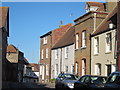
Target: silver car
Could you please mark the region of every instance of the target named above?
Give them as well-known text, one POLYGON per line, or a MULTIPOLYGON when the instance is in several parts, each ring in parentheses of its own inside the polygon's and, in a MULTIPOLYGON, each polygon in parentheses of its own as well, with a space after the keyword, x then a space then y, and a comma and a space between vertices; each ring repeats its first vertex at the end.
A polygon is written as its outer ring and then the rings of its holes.
POLYGON ((62 88, 63 89, 73 89, 74 87, 74 82, 80 77, 77 75, 65 73, 60 73, 56 79, 55 84, 55 88, 58 89, 62 88))

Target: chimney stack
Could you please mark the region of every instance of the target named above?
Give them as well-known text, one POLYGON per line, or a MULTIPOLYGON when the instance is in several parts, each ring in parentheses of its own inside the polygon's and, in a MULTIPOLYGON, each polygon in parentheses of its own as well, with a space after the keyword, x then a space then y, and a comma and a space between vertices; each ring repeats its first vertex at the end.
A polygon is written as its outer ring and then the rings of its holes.
POLYGON ((59 27, 62 27, 62 21, 61 19, 59 27))

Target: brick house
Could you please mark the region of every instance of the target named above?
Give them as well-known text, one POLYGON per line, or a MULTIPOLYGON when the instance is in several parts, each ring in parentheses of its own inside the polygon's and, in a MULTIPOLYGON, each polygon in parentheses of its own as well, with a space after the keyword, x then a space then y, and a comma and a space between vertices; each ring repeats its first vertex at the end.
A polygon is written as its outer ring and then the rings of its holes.
POLYGON ((24 63, 25 65, 24 60, 24 53, 18 50, 14 45, 10 44, 11 45, 7 46, 7 50, 6 55, 7 60, 11 63, 12 70, 11 71, 11 75, 12 73, 11 77, 13 81, 22 82, 23 80, 23 73, 24 63))
POLYGON ((90 66, 90 53, 91 55, 90 50, 90 38, 89 38, 91 33, 96 30, 96 28, 105 18, 108 13, 105 12, 106 8, 105 10, 104 3, 92 2, 87 2, 86 5, 86 14, 85 14, 82 16, 81 16, 75 20, 74 19, 75 25, 75 59, 74 63, 75 69, 76 74, 81 75, 79 76, 86 74, 90 74, 91 71, 90 66))
POLYGON ((51 47, 57 43, 57 42, 66 32, 72 25, 70 22, 69 24, 63 25, 65 26, 60 26, 60 27, 45 34, 40 37, 40 55, 41 53, 40 58, 40 62, 39 60, 40 68, 40 76, 39 81, 42 82, 42 81, 45 82, 49 82, 51 78, 51 47))

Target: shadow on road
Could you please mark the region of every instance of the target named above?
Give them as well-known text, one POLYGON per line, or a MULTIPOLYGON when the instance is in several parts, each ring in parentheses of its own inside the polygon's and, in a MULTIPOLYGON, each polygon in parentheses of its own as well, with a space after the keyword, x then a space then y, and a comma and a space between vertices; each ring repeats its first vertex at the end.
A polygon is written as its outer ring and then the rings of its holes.
POLYGON ((2 85, 2 90, 24 90, 22 89, 29 90, 46 90, 44 89, 49 90, 54 90, 54 87, 49 87, 49 85, 48 84, 36 83, 25 83, 11 82, 3 82, 2 85))

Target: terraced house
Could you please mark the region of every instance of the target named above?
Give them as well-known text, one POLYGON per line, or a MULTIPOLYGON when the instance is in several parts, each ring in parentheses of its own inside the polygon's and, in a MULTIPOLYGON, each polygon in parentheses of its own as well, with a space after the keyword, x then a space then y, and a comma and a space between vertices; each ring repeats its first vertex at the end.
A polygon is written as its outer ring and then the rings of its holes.
POLYGON ((93 32, 91 40, 91 74, 94 75, 100 75, 107 76, 112 72, 116 71, 117 63, 116 59, 117 57, 117 52, 116 54, 117 48, 116 50, 117 46, 117 37, 116 39, 117 31, 116 33, 117 29, 117 6, 112 10, 114 11, 110 12, 103 22, 98 26, 95 32, 93 32))
POLYGON ((74 26, 70 28, 63 36, 52 48, 51 53, 52 53, 51 60, 51 74, 52 72, 51 76, 52 75, 51 77, 52 79, 57 77, 60 73, 60 72, 69 73, 73 74, 74 72, 74 33, 75 29, 74 31, 74 26))
POLYGON ((87 2, 86 5, 86 13, 75 20, 74 19, 75 25, 75 62, 74 60, 75 73, 81 76, 82 75, 86 74, 90 74, 91 70, 90 68, 91 64, 90 53, 91 55, 90 48, 90 34, 94 31, 95 31, 97 26, 103 21, 108 13, 106 11, 105 3, 93 2, 87 2))
POLYGON ((40 68, 40 74, 39 81, 42 82, 49 82, 51 78, 52 73, 51 72, 51 49, 58 41, 67 31, 67 29, 68 31, 70 27, 73 26, 70 22, 69 24, 67 24, 63 26, 62 25, 61 23, 60 26, 60 27, 45 34, 41 36, 40 37, 40 55, 41 53, 40 58, 40 62, 39 60, 40 68))

